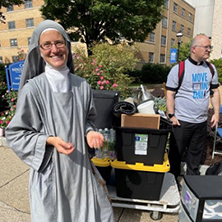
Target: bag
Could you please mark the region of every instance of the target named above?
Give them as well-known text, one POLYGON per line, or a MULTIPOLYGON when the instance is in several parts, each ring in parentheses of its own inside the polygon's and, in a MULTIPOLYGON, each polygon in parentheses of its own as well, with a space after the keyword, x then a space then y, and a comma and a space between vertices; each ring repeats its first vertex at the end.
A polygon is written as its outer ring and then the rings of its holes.
POLYGON ((215 175, 222 176, 222 161, 218 161, 220 162, 217 162, 213 164, 207 169, 205 174, 208 175, 215 175))
MULTIPOLYGON (((185 61, 180 61, 179 64, 178 81, 179 80, 177 91, 178 91, 182 83, 185 71, 185 61)), ((205 61, 209 68, 211 72, 213 78, 215 72, 213 66, 207 61, 205 61)))
POLYGON ((120 94, 118 91, 104 90, 93 90, 93 94, 95 106, 97 112, 97 116, 95 122, 95 126, 97 129, 101 129, 108 128, 108 129, 112 128, 115 123, 115 117, 113 114, 113 107, 116 102, 118 102, 120 94))
POLYGON ((116 117, 121 118, 121 114, 124 114, 131 115, 135 113, 136 113, 137 109, 136 106, 131 103, 124 101, 120 102, 118 102, 114 104, 113 109, 113 113, 116 117))

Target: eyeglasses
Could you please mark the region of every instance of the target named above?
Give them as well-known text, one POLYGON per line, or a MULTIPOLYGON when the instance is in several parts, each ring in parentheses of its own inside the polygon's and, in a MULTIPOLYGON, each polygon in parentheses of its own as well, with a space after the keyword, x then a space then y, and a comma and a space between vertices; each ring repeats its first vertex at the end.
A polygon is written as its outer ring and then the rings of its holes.
POLYGON ((206 49, 204 50, 209 50, 207 49, 212 50, 213 48, 213 46, 209 46, 211 45, 207 46, 195 45, 197 47, 201 47, 206 49))
POLYGON ((55 41, 57 42, 52 43, 54 42, 46 42, 40 45, 40 47, 44 50, 51 50, 51 49, 54 44, 57 48, 61 48, 65 46, 65 44, 66 46, 65 41, 55 41))

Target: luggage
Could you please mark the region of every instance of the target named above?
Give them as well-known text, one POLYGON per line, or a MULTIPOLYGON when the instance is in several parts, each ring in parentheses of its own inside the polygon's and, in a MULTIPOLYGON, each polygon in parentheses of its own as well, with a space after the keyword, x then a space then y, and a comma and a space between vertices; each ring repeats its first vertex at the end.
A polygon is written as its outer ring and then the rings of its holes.
POLYGON ((213 164, 207 169, 205 174, 208 175, 215 175, 222 176, 222 161, 218 161, 220 162, 217 162, 213 164))

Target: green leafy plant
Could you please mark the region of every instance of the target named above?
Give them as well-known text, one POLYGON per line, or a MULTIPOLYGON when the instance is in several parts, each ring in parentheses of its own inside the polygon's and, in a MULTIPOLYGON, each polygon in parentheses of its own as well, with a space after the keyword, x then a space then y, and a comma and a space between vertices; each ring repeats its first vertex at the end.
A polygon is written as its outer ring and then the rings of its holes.
POLYGON ((10 122, 14 115, 15 115, 16 105, 14 105, 8 110, 4 110, 6 111, 1 112, 0 121, 0 128, 6 128, 7 126, 10 122))
POLYGON ((25 49, 22 49, 18 48, 19 51, 18 52, 19 61, 25 60, 26 56, 26 54, 24 50, 25 49))
POLYGON ((4 110, 6 105, 6 102, 3 100, 2 95, 4 95, 7 89, 6 77, 5 68, 4 64, 0 64, 0 112, 4 110))
POLYGON ((83 50, 77 50, 74 56, 75 74, 85 78, 90 85, 93 89, 108 90, 113 90, 120 91, 123 98, 127 97, 130 93, 130 89, 129 85, 133 82, 133 78, 128 75, 129 70, 134 70, 138 60, 135 56, 136 50, 126 45, 118 45, 100 44, 96 44, 92 49, 92 55, 88 57, 83 50))
POLYGON ((2 111, 0 117, 0 128, 6 128, 8 124, 9 124, 15 113, 16 109, 17 97, 18 93, 17 91, 13 91, 9 92, 8 89, 2 96, 3 99, 7 104, 8 105, 6 110, 2 111))
POLYGON ((9 108, 15 105, 16 105, 17 101, 18 92, 16 91, 10 91, 10 93, 7 89, 5 93, 5 94, 2 95, 2 99, 7 103, 8 107, 9 108))

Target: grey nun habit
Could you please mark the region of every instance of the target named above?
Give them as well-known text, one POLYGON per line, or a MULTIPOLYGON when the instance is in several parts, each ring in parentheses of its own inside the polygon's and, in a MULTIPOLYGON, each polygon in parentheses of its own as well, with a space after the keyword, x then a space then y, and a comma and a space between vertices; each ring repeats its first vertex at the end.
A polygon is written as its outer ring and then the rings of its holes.
MULTIPOLYGON (((96 114, 91 89, 85 80, 73 74, 73 65, 71 52, 70 41, 63 27, 54 21, 46 20, 38 25, 32 35, 30 47, 25 63, 21 79, 16 113, 6 130, 6 137, 10 146, 23 162, 30 166, 30 194, 31 216, 33 222, 113 222, 113 210, 102 185, 98 181, 91 168, 91 162, 88 156, 88 148, 85 137, 86 133, 91 129, 94 129, 94 121, 96 114), (63 36, 66 41, 69 52, 67 63, 69 70, 69 87, 71 89, 66 92, 53 92, 44 72, 44 61, 40 54, 38 43, 41 32, 48 28, 52 28, 58 30, 63 36), (76 149, 69 155, 60 154, 53 146, 46 145, 46 141, 49 136, 58 136, 67 142, 71 142, 76 149)), ((92 165, 99 177, 100 176, 94 165, 92 165)))

